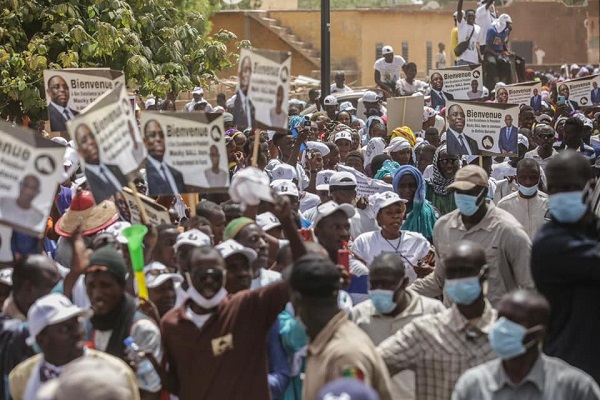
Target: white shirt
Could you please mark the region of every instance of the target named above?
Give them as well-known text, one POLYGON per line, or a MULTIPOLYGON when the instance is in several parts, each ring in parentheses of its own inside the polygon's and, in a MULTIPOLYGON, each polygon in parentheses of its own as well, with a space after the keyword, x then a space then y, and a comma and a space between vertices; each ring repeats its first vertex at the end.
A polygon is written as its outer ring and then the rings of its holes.
POLYGON ((367 232, 371 232, 379 229, 379 228, 374 218, 365 210, 360 209, 355 207, 355 214, 350 220, 350 233, 352 238, 356 238, 362 234, 367 232))
POLYGON ((431 164, 426 167, 423 173, 423 179, 426 180, 430 180, 433 176, 433 164, 431 164))
POLYGON ((400 71, 401 67, 405 64, 405 60, 399 55, 395 55, 393 60, 391 63, 387 63, 383 57, 377 60, 374 65, 374 69, 380 72, 381 78, 382 81, 390 84, 394 84, 400 77, 400 71))
POLYGON ((370 266, 376 256, 384 252, 391 252, 399 254, 405 259, 405 270, 411 284, 417 277, 416 273, 413 268, 422 258, 426 256, 431 247, 426 238, 419 233, 401 230, 401 236, 397 239, 387 241, 381 234, 381 230, 371 232, 363 233, 355 239, 352 246, 352 250, 357 256, 361 258, 370 266))
POLYGON ((506 161, 501 163, 492 165, 492 172, 491 177, 499 181, 508 177, 512 176, 516 176, 516 167, 511 166, 508 161, 506 161))
POLYGON ((528 199, 521 197, 518 191, 510 194, 503 198, 498 202, 497 207, 502 209, 508 212, 512 215, 522 224, 530 239, 533 239, 538 230, 545 222, 545 216, 548 209, 548 195, 538 190, 536 197, 528 199))
POLYGON ((336 93, 342 93, 351 92, 352 90, 351 88, 346 85, 343 86, 343 88, 338 88, 336 84, 334 84, 336 83, 332 84, 330 88, 330 92, 331 94, 336 93))
POLYGON ((446 68, 447 64, 446 54, 444 50, 443 52, 438 52, 436 56, 436 67, 437 69, 441 69, 446 68))
POLYGON ((162 177, 164 179, 166 179, 170 186, 173 194, 179 194, 175 181, 171 173, 168 165, 163 160, 162 162, 155 159, 152 156, 148 155, 147 160, 151 162, 155 168, 162 177))
POLYGON ((300 202, 299 209, 301 213, 305 213, 304 212, 317 206, 321 203, 320 197, 318 195, 308 192, 303 192, 303 194, 301 194, 299 202, 300 202))
POLYGON ((479 36, 480 31, 480 27, 477 25, 468 25, 466 22, 466 17, 463 16, 460 23, 458 23, 458 41, 459 43, 467 40, 471 34, 472 31, 475 30, 470 40, 469 45, 467 49, 458 59, 470 62, 474 64, 479 64, 479 59, 477 47, 477 40, 479 36))
POLYGON ((202 328, 202 327, 208 320, 212 315, 212 313, 202 314, 204 315, 194 313, 191 309, 190 307, 186 307, 185 310, 185 314, 188 319, 196 325, 198 329, 202 328))
POLYGON ((550 156, 546 158, 545 159, 540 156, 538 150, 540 149, 538 148, 535 149, 530 151, 525 154, 524 158, 531 158, 537 161, 541 168, 544 170, 551 159, 558 155, 558 152, 553 148, 552 147, 552 152, 550 156))
POLYGON ((261 268, 258 277, 252 280, 250 289, 255 289, 267 286, 273 283, 280 281, 282 278, 281 273, 263 268, 261 268))
POLYGON ((476 11, 475 24, 481 28, 480 33, 478 39, 478 44, 482 45, 486 45, 486 37, 488 29, 496 18, 495 13, 495 9, 494 5, 489 6, 487 9, 485 4, 478 7, 476 11))
POLYGON ((472 100, 476 99, 480 99, 483 95, 483 92, 480 90, 476 91, 478 92, 474 92, 471 90, 470 89, 467 93, 468 98, 472 100))
POLYGON ((414 79, 412 84, 406 81, 403 77, 396 82, 396 89, 400 95, 406 96, 411 95, 417 92, 421 92, 424 93, 427 86, 429 86, 425 82, 415 79, 414 79))

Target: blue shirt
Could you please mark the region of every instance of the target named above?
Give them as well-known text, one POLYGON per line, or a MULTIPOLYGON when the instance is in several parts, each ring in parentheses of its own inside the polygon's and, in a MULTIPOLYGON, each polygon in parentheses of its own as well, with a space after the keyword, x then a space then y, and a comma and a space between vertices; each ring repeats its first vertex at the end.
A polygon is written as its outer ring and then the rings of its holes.
POLYGON ((486 36, 486 45, 491 42, 491 48, 497 52, 501 52, 505 50, 505 42, 509 34, 509 30, 507 29, 499 33, 493 26, 488 29, 486 36))
POLYGON ((268 382, 271 394, 271 400, 277 400, 283 398, 283 395, 289 383, 290 379, 289 367, 287 361, 287 356, 280 337, 280 328, 279 321, 277 318, 270 329, 267 337, 268 355, 269 370, 268 377, 268 382))

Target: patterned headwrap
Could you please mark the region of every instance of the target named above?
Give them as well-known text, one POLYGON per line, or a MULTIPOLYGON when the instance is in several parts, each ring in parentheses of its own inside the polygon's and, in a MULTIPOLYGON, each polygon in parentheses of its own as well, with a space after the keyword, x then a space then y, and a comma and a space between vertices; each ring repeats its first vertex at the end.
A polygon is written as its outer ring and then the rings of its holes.
POLYGON ((382 166, 377 172, 374 177, 374 179, 382 179, 386 176, 389 175, 393 176, 397 170, 401 167, 399 163, 389 160, 385 160, 382 166))
POLYGON ((292 130, 303 124, 304 118, 303 116, 295 115, 291 117, 290 118, 288 124, 288 129, 291 130, 292 130))
POLYGON ((442 151, 447 152, 447 146, 444 144, 438 148, 434 154, 432 166, 433 170, 433 175, 430 181, 431 184, 435 193, 439 195, 447 195, 446 189, 447 187, 454 182, 454 176, 450 178, 445 178, 439 169, 438 165, 439 155, 442 151))
POLYGON ((392 140, 397 137, 402 137, 406 139, 409 143, 412 149, 415 146, 416 142, 416 137, 411 128, 407 126, 403 126, 401 127, 395 128, 392 132, 391 138, 390 139, 392 140))

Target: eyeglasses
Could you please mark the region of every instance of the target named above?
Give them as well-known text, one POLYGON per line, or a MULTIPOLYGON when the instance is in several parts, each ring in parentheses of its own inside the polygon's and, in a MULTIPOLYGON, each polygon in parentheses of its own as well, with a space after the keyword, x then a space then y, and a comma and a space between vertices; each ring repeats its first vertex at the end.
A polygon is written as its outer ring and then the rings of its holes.
POLYGON ((459 163, 459 159, 458 159, 442 158, 444 159, 439 159, 439 163, 442 165, 453 164, 459 163))
POLYGON ((207 279, 209 277, 215 281, 219 281, 223 279, 224 274, 224 270, 222 269, 214 269, 210 268, 210 269, 201 270, 193 274, 193 277, 198 280, 203 281, 207 279))

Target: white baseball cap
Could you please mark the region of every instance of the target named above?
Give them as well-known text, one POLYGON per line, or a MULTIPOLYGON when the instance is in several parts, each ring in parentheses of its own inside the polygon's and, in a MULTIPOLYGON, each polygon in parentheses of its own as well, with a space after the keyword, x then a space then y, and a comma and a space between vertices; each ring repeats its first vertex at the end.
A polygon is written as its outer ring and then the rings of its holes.
POLYGON ((382 53, 383 55, 392 54, 394 51, 392 47, 392 46, 387 45, 382 48, 382 53))
POLYGON ((316 215, 313 221, 313 227, 316 227, 317 225, 322 219, 327 217, 338 211, 342 211, 346 214, 347 218, 353 217, 356 211, 354 207, 349 204, 339 204, 333 201, 329 201, 321 204, 317 207, 316 215))
POLYGON ((529 142, 528 138, 524 135, 522 134, 518 134, 518 141, 517 139, 518 144, 522 144, 528 148, 529 148, 529 142))
POLYGON ((13 268, 4 268, 0 269, 0 284, 3 284, 7 286, 12 286, 12 278, 13 268))
POLYGON ((374 205, 375 215, 377 215, 381 209, 385 208, 393 204, 401 202, 402 203, 407 203, 407 200, 400 198, 397 193, 390 191, 381 193, 374 195, 374 205))
POLYGON ((174 284, 183 282, 183 277, 179 274, 170 272, 168 268, 165 265, 158 261, 152 261, 144 267, 144 272, 146 283, 147 288, 155 288, 161 285, 167 281, 172 280, 174 284))
POLYGON ((336 97, 332 95, 329 95, 324 98, 323 103, 325 105, 337 105, 338 103, 337 99, 336 97))
POLYGON ((377 102, 379 99, 376 93, 372 91, 368 91, 364 93, 362 97, 363 102, 372 103, 377 102))
POLYGON ((192 94, 198 94, 202 95, 203 93, 203 89, 200 87, 194 87, 193 91, 192 89, 192 94))
POLYGON ((352 141, 352 135, 350 131, 346 130, 341 130, 343 131, 336 132, 334 138, 334 142, 336 142, 339 140, 346 139, 344 140, 352 141))
POLYGON ((356 177, 352 173, 344 171, 340 172, 335 172, 330 178, 329 182, 330 190, 332 186, 334 187, 356 187, 357 183, 356 177))
POLYGON ((296 168, 286 163, 282 163, 277 165, 273 168, 272 173, 273 180, 278 180, 282 179, 289 180, 297 179, 297 173, 296 168))
POLYGON ((329 184, 331 176, 335 174, 335 171, 331 170, 322 170, 317 173, 316 180, 316 190, 318 191, 322 191, 329 190, 329 184))
POLYGON ((257 259, 257 253, 252 249, 245 247, 235 240, 233 239, 229 239, 224 241, 215 247, 216 250, 218 250, 224 260, 235 254, 242 254, 247 258, 250 263, 257 259))
POLYGON ((211 240, 209 236, 197 229, 192 229, 178 235, 176 242, 173 246, 176 252, 180 246, 187 244, 191 245, 195 247, 210 246, 211 244, 211 240))
POLYGON ((48 326, 57 324, 68 320, 77 316, 89 316, 92 310, 85 310, 75 305, 64 295, 57 293, 51 293, 38 299, 31 307, 28 312, 27 317, 30 335, 30 338, 33 339, 48 326))
POLYGON ((350 101, 345 101, 347 102, 342 102, 340 106, 340 111, 356 111, 356 109, 350 101))
POLYGON ((281 226, 281 224, 277 217, 273 213, 269 212, 265 212, 257 215, 255 220, 257 225, 261 227, 263 231, 267 231, 281 226))
POLYGON ((309 150, 314 150, 318 151, 324 156, 328 155, 330 152, 329 148, 322 142, 313 141, 310 141, 306 142, 306 145, 309 150))
POLYGON ((279 195, 283 195, 299 197, 299 192, 297 187, 295 183, 290 180, 282 179, 278 179, 273 181, 270 185, 275 191, 279 195))

